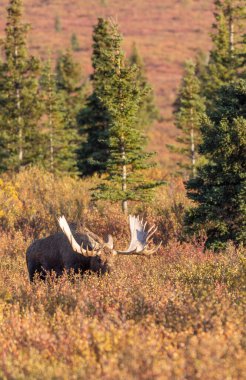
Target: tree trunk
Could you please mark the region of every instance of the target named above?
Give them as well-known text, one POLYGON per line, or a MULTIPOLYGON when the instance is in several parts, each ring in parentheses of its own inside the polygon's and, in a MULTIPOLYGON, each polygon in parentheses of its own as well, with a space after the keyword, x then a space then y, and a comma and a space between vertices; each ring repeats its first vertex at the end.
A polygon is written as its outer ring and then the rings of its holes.
POLYGON ((49 71, 48 77, 49 83, 49 87, 48 91, 49 95, 49 121, 50 139, 50 169, 53 174, 54 172, 54 132, 52 116, 52 110, 53 112, 51 101, 52 93, 51 84, 50 86, 51 79, 51 75, 49 71))
MULTIPOLYGON (((127 175, 126 158, 124 142, 121 147, 122 159, 122 188, 123 192, 126 192, 127 186, 127 175)), ((128 205, 127 200, 123 200, 122 203, 122 210, 125 215, 129 214, 128 213, 128 205)))
POLYGON ((17 87, 16 94, 17 103, 18 117, 17 122, 18 126, 18 130, 19 146, 19 160, 20 166, 23 160, 23 131, 21 123, 20 108, 20 92, 18 88, 17 87))
POLYGON ((49 123, 50 129, 50 167, 52 174, 54 171, 54 151, 53 134, 53 126, 51 116, 50 117, 49 123))
POLYGON ((230 46, 230 50, 231 56, 233 55, 234 47, 234 25, 233 18, 232 14, 230 14, 229 23, 229 30, 230 46))
POLYGON ((196 174, 196 170, 195 163, 196 165, 195 152, 194 133, 194 130, 193 125, 190 132, 191 144, 191 153, 192 169, 192 177, 194 178, 196 174))
MULTIPOLYGON (((18 130, 19 148, 19 153, 18 158, 19 156, 19 161, 20 167, 23 160, 23 131, 21 123, 20 108, 21 110, 20 99, 20 94, 19 83, 16 83, 16 103, 18 112, 17 125, 18 130)), ((15 59, 17 62, 18 52, 18 48, 19 47, 15 46, 15 59)), ((17 63, 16 61, 15 63, 17 63)))
POLYGON ((196 165, 195 148, 194 130, 193 109, 191 107, 190 114, 190 139, 191 147, 190 145, 191 153, 191 165, 192 177, 194 178, 196 174, 196 170, 195 163, 196 165))
POLYGON ((228 27, 229 31, 229 47, 231 56, 233 56, 234 46, 234 10, 232 5, 230 4, 229 4, 226 10, 227 12, 229 23, 228 27))

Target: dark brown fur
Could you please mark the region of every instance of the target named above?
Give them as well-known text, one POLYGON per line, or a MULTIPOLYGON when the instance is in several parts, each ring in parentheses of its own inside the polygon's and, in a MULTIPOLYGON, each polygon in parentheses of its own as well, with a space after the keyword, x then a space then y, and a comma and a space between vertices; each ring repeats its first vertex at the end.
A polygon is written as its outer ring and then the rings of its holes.
MULTIPOLYGON (((80 273, 82 274, 86 271, 91 271, 103 274, 108 271, 109 271, 108 260, 97 256, 88 257, 78 253, 74 252, 66 236, 62 233, 57 233, 48 237, 34 241, 27 250, 26 255, 26 260, 30 281, 33 281, 36 272, 42 279, 45 279, 47 273, 53 271, 59 276, 65 271, 69 272, 71 269, 76 273, 80 273)), ((74 234, 76 240, 80 245, 84 240, 84 234, 74 234)))

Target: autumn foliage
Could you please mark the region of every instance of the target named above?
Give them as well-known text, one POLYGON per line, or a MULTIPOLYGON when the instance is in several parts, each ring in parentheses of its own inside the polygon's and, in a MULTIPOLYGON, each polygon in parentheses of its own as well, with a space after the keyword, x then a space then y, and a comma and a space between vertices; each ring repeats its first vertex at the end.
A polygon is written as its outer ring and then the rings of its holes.
POLYGON ((101 202, 96 208, 90 204, 89 189, 98 179, 88 181, 69 178, 55 177, 37 169, 28 169, 13 177, 5 177, 0 184, 1 217, 0 262, 0 379, 7 379, 200 379, 242 379, 245 372, 244 292, 245 286, 245 258, 242 251, 229 245, 224 253, 214 254, 204 249, 202 236, 199 242, 179 242, 181 234, 181 214, 187 205, 182 184, 175 182, 159 190, 153 203, 140 209, 137 205, 133 211, 140 212, 150 223, 156 221, 158 225, 157 241, 162 237, 165 243, 158 253, 152 257, 118 257, 111 273, 101 277, 95 275, 63 277, 58 279, 51 275, 45 283, 38 280, 33 284, 29 283, 25 261, 25 250, 34 238, 45 236, 57 230, 56 215, 65 213, 69 221, 85 221, 89 227, 101 235, 111 231, 120 247, 127 245, 128 235, 127 221, 117 208, 101 202))

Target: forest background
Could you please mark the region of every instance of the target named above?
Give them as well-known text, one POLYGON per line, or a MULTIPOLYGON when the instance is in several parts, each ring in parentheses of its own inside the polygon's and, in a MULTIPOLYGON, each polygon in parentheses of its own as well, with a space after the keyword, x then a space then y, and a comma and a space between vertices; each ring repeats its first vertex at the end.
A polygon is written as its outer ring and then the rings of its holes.
MULTIPOLYGON (((149 132, 149 149, 157 152, 157 161, 161 164, 163 171, 169 173, 176 170, 177 154, 171 153, 166 144, 172 144, 178 133, 172 114, 173 106, 184 68, 184 62, 195 57, 199 51, 204 53, 208 59, 211 42, 209 33, 212 29, 213 15, 213 0, 197 0, 167 1, 156 0, 151 6, 147 0, 129 1, 123 3, 117 0, 67 1, 26 0, 24 4, 23 21, 31 24, 31 30, 28 34, 28 45, 33 55, 47 59, 50 51, 54 60, 59 52, 71 47, 71 37, 75 33, 79 43, 79 50, 72 53, 80 64, 86 78, 91 72, 92 31, 98 17, 110 17, 118 23, 120 31, 123 35, 123 48, 129 56, 134 42, 144 62, 147 76, 154 90, 156 101, 162 117, 160 121, 156 121, 149 132), (56 33, 55 25, 58 20, 60 30, 56 33)), ((2 0, 0 4, 1 21, 0 26, 0 34, 4 29, 5 25, 7 0, 2 0)))

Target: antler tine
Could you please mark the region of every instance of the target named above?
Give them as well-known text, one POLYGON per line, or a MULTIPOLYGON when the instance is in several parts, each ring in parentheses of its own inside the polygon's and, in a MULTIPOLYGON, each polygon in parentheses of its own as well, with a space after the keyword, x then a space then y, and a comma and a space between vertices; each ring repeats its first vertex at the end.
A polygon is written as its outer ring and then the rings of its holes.
POLYGON ((84 249, 84 245, 82 241, 80 248, 81 246, 81 250, 83 254, 83 255, 88 256, 87 253, 88 247, 87 245, 86 249, 84 249))
POLYGON ((160 247, 162 244, 162 240, 158 245, 158 246, 153 248, 149 250, 144 250, 142 253, 147 256, 151 255, 156 252, 157 252, 157 251, 160 247))
POLYGON ((83 254, 88 257, 91 257, 96 255, 100 255, 100 247, 97 251, 94 247, 92 250, 89 250, 89 246, 87 244, 86 249, 84 249, 83 248, 83 244, 84 245, 82 241, 81 246, 81 247, 83 250, 83 254))
POLYGON ((131 255, 129 254, 136 255, 140 255, 151 254, 157 251, 160 245, 160 243, 157 248, 149 249, 148 251, 148 242, 154 234, 156 232, 157 228, 155 225, 151 226, 146 232, 146 228, 147 222, 144 222, 143 217, 142 219, 138 216, 131 216, 130 214, 129 219, 130 224, 131 240, 128 249, 125 251, 117 251, 118 254, 131 255))
POLYGON ((155 224, 154 224, 149 228, 148 233, 148 234, 155 228, 155 224))
POLYGON ((105 246, 112 250, 114 249, 114 245, 113 238, 111 234, 110 233, 107 237, 107 239, 104 244, 105 246))
POLYGON ((157 230, 157 228, 156 226, 150 234, 149 233, 146 239, 146 242, 148 242, 157 230))

